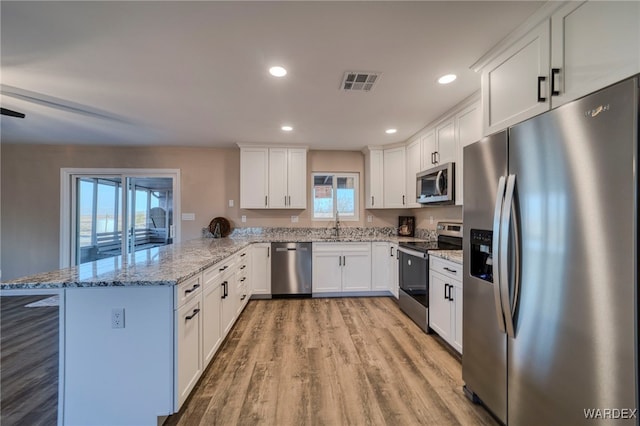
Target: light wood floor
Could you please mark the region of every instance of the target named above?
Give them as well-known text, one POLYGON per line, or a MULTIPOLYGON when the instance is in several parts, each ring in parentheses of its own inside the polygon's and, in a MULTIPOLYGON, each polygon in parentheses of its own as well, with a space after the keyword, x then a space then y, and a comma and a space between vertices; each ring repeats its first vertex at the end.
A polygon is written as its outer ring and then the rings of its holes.
POLYGON ((467 400, 462 393, 461 365, 434 337, 425 334, 399 310, 395 301, 389 298, 338 298, 334 299, 298 299, 251 301, 181 412, 168 418, 165 425, 218 425, 251 424, 280 425, 496 425, 494 421, 485 410, 467 400))
POLYGON ((47 307, 27 308, 23 306, 50 296, 2 296, 0 300, 0 425, 53 425, 57 424, 58 381, 59 307, 47 307))

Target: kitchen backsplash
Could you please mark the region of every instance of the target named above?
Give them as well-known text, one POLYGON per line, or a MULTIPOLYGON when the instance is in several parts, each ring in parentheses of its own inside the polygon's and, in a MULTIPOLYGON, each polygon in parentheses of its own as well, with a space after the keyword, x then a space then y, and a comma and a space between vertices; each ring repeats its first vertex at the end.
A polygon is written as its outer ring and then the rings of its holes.
MULTIPOLYGON (((280 236, 284 234, 289 235, 302 235, 312 237, 327 237, 335 235, 335 228, 329 228, 276 227, 275 227, 248 227, 233 229, 231 236, 280 236)), ((339 236, 348 238, 363 237, 390 236, 396 236, 399 230, 395 227, 341 227, 339 236)), ((428 229, 415 229, 415 237, 429 241, 433 241, 437 240, 436 231, 428 229)), ((202 228, 202 238, 214 238, 207 228, 202 228)))

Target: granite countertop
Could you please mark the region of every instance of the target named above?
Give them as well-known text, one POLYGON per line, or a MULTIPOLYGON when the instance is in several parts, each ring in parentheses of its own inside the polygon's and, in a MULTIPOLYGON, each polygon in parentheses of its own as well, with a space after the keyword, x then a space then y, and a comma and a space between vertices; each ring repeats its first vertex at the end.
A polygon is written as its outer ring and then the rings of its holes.
POLYGON ((463 250, 429 250, 428 253, 431 256, 437 257, 457 263, 461 265, 463 264, 463 250))
POLYGON ((129 255, 103 259, 73 267, 33 275, 1 283, 0 290, 23 289, 51 289, 81 287, 131 286, 171 286, 179 283, 238 252, 252 243, 267 242, 386 242, 425 241, 420 239, 385 235, 369 236, 345 235, 339 238, 325 235, 319 236, 281 233, 268 235, 240 235, 220 239, 204 238, 191 240, 186 242, 143 250, 129 255))

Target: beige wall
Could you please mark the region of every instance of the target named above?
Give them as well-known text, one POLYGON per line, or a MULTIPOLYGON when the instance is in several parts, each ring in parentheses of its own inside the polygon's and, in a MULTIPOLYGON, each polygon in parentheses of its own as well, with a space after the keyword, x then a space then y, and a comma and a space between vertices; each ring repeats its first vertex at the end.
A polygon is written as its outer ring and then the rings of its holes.
MULTIPOLYGON (((305 210, 247 210, 239 208, 239 149, 156 147, 113 147, 6 144, 1 145, 0 161, 1 193, 0 215, 2 280, 6 280, 34 273, 57 269, 59 264, 60 192, 60 169, 65 167, 84 168, 174 168, 181 169, 181 208, 183 213, 195 213, 196 221, 182 221, 182 241, 200 237, 202 229, 216 216, 228 217, 234 227, 273 226, 323 227, 333 225, 325 221, 312 221, 309 208, 305 210), (298 215, 300 221, 296 224, 291 223, 291 215, 298 215), (247 215, 247 223, 241 223, 241 215, 247 215), (228 200, 234 200, 234 207, 228 207, 228 200)), ((310 188, 310 172, 356 172, 360 174, 360 222, 345 222, 344 226, 397 226, 399 215, 414 215, 420 228, 435 228, 435 222, 442 219, 461 219, 461 207, 433 207, 410 210, 364 210, 364 158, 362 152, 334 151, 310 151, 308 157, 308 172, 307 187, 310 188), (366 222, 367 215, 372 215, 372 222, 366 222)), ((309 190, 308 207, 312 206, 312 194, 309 190)))

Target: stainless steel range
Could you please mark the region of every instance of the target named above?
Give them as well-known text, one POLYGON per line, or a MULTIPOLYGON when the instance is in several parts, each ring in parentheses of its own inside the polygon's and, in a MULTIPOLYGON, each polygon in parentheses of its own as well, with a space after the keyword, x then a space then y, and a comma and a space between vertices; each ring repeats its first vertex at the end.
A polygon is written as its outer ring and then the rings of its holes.
POLYGON ((404 242, 399 244, 399 307, 427 333, 429 329, 428 311, 429 305, 429 250, 461 250, 463 229, 461 222, 439 222, 437 226, 437 233, 438 237, 436 242, 404 242))

